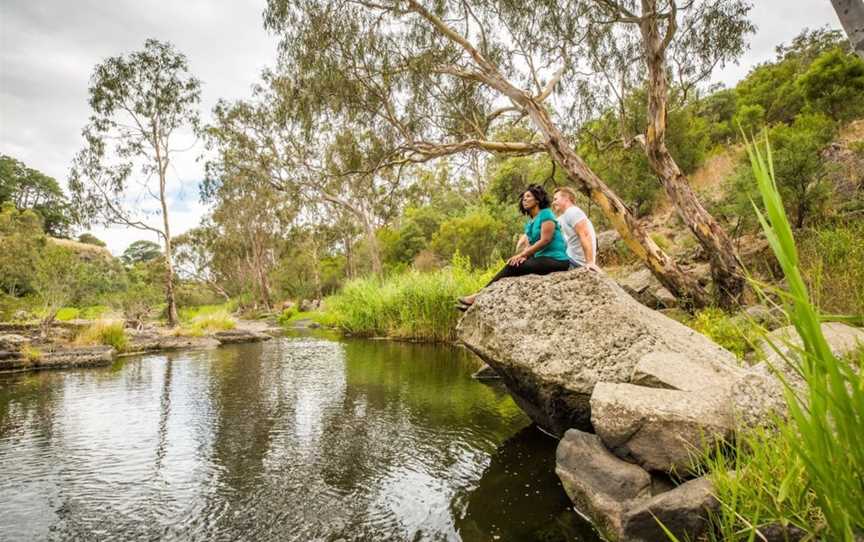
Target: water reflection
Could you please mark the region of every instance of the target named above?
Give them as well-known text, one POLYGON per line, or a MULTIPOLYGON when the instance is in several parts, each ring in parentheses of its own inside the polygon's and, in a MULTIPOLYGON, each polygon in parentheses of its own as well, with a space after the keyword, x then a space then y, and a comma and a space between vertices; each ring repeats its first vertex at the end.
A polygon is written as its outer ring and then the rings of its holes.
POLYGON ((0 394, 0 539, 21 540, 82 538, 112 540, 478 540, 561 539, 594 540, 575 517, 553 475, 553 444, 526 426, 529 422, 503 390, 470 380, 476 361, 459 349, 366 341, 335 341, 320 337, 302 336, 215 350, 131 359, 116 368, 1 376, 0 394), (528 482, 533 493, 516 499, 518 486, 528 482))

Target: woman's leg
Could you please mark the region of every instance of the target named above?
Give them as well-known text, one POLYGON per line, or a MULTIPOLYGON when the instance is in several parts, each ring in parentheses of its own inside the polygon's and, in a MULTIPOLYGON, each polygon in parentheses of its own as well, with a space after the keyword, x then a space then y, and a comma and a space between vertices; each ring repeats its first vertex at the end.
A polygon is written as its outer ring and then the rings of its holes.
MULTIPOLYGON (((565 260, 557 260, 550 258, 541 257, 539 258, 530 258, 518 266, 505 265, 490 281, 486 287, 503 278, 522 276, 531 274, 544 275, 558 271, 567 271, 569 268, 569 261, 565 260)), ((478 294, 474 294, 460 299, 461 302, 467 305, 473 304, 478 294)))

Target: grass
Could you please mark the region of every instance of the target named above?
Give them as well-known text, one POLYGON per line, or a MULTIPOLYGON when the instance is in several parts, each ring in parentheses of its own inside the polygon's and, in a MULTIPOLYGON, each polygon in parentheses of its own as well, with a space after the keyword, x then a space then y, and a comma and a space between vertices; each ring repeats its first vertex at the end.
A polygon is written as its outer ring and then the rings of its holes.
POLYGON ((122 321, 106 320, 98 320, 80 332, 76 337, 74 342, 78 345, 106 345, 114 347, 117 352, 123 352, 128 345, 128 339, 122 321))
POLYGON ((179 309, 178 313, 180 320, 180 325, 173 331, 176 336, 190 336, 199 337, 214 332, 234 329, 237 321, 231 316, 232 304, 220 304, 218 305, 204 305, 192 307, 186 307, 179 309))
POLYGON ((855 222, 843 223, 806 231, 799 236, 801 268, 814 302, 823 313, 864 315, 864 220, 855 222))
POLYGON ((685 323, 695 330, 709 337, 715 342, 733 353, 740 359, 753 350, 764 332, 757 324, 744 318, 732 316, 718 308, 706 308, 695 313, 694 317, 685 323))
POLYGON ((33 363, 37 362, 42 359, 43 354, 42 351, 35 347, 28 345, 21 350, 21 354, 22 353, 29 363, 33 363))
POLYGON ((821 330, 822 317, 813 302, 801 271, 801 261, 775 181, 770 148, 766 140, 765 151, 749 143, 747 149, 765 208, 764 214, 756 210, 761 226, 783 271, 786 287, 776 291, 785 302, 790 319, 804 343, 799 357, 788 361, 807 383, 803 392, 786 385, 785 394, 789 417, 778 421, 772 430, 756 430, 738 437, 731 454, 717 453, 714 460, 708 459, 708 469, 722 510, 712 518, 712 539, 728 541, 763 539, 757 529, 768 524, 793 525, 807 532, 810 539, 852 542, 864 535, 864 382, 864 351, 851 360, 838 360, 830 350, 821 330))
POLYGON ((448 342, 455 339, 455 330, 460 314, 453 306, 457 298, 477 291, 487 283, 494 271, 471 271, 468 264, 456 257, 453 265, 443 269, 426 273, 410 271, 384 279, 372 278, 357 279, 347 283, 339 293, 326 299, 325 305, 334 325, 344 332, 359 336, 385 336, 394 338, 440 342, 448 342))
POLYGON ((76 308, 72 307, 63 307, 58 310, 55 319, 59 321, 67 321, 79 318, 80 310, 76 308))

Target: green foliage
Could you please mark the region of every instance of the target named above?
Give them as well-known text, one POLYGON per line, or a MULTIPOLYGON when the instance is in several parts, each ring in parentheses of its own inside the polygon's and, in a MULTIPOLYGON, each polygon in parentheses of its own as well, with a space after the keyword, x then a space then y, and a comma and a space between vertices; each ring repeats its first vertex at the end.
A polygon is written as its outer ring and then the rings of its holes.
MULTIPOLYGON (((835 358, 822 333, 820 316, 810 300, 809 293, 800 271, 798 254, 792 232, 774 176, 770 147, 763 153, 756 146, 747 146, 764 205, 765 214, 759 213, 759 219, 769 243, 783 270, 787 289, 783 292, 790 318, 803 342, 800 361, 790 360, 806 382, 806 393, 799 394, 790 387, 786 391, 789 421, 780 425, 779 438, 786 440, 801 464, 803 475, 825 520, 828 539, 851 542, 864 533, 864 483, 864 444, 861 440, 864 428, 864 354, 852 363, 835 358), (838 476, 837 465, 845 466, 838 476)), ((794 486, 796 473, 793 469, 783 477, 783 485, 794 486)))
POLYGON ((516 232, 508 227, 507 223, 499 217, 494 215, 484 208, 477 208, 463 215, 453 218, 442 223, 439 229, 434 235, 431 242, 431 248, 439 255, 446 260, 450 260, 457 252, 467 257, 474 267, 485 267, 493 261, 499 260, 512 252, 515 246, 516 232))
POLYGON ((22 295, 33 292, 32 281, 32 273, 36 263, 37 255, 45 246, 46 240, 43 234, 41 220, 37 213, 30 210, 19 211, 13 203, 7 202, 0 205, 0 290, 14 296, 22 295))
POLYGON ((93 323, 78 334, 75 339, 75 343, 81 345, 103 345, 112 346, 118 352, 124 352, 128 345, 128 337, 125 331, 122 321, 101 320, 93 323))
POLYGON ((718 308, 706 308, 697 312, 687 324, 695 330, 705 335, 721 346, 733 353, 740 359, 744 358, 745 354, 753 350, 756 343, 763 332, 755 323, 740 316, 736 317, 729 314, 718 308))
POLYGON ((121 259, 128 265, 133 265, 139 263, 146 262, 158 258, 162 256, 162 247, 158 244, 154 242, 146 240, 138 240, 131 243, 122 254, 121 259))
POLYGON ((758 428, 737 436, 734 442, 724 443, 704 456, 705 467, 714 485, 715 495, 722 504, 719 510, 710 518, 715 528, 710 531, 710 540, 729 542, 759 540, 755 531, 773 524, 800 529, 817 537, 824 536, 825 520, 818 506, 816 496, 809 483, 805 468, 792 442, 773 431, 758 428))
POLYGON ((43 356, 43 352, 39 348, 28 345, 21 350, 21 352, 28 361, 29 363, 33 363, 37 362, 41 360, 43 356))
POLYGON ((232 303, 209 305, 179 308, 180 326, 175 332, 177 335, 200 336, 213 332, 234 329, 237 321, 231 316, 231 312, 236 309, 236 305, 232 303))
POLYGON ((465 258, 456 258, 456 264, 441 270, 425 273, 411 271, 384 279, 370 278, 358 279, 348 282, 339 293, 326 299, 327 312, 331 315, 333 324, 344 332, 360 336, 385 336, 403 339, 431 341, 452 341, 455 337, 455 328, 460 313, 454 309, 454 303, 457 298, 477 291, 488 282, 493 272, 469 271, 469 264, 465 258))
POLYGON ((279 324, 284 326, 293 321, 294 317, 300 312, 296 307, 285 308, 276 319, 279 324))
POLYGON ((57 311, 55 319, 61 321, 67 321, 71 320, 76 319, 80 316, 80 310, 76 308, 72 307, 63 307, 57 311))
POLYGON ((839 223, 803 231, 798 237, 800 252, 800 267, 814 301, 821 311, 830 314, 864 315, 864 221, 858 220, 845 223, 839 223))
POLYGON ((825 113, 838 120, 850 120, 864 114, 864 60, 853 53, 847 52, 839 47, 835 47, 819 56, 797 80, 796 84, 807 101, 817 110, 825 113))
MULTIPOLYGON (((823 215, 832 196, 831 186, 826 178, 827 170, 826 161, 821 152, 834 136, 837 127, 831 119, 821 114, 799 114, 791 125, 778 124, 769 131, 769 136, 773 142, 773 160, 778 187, 787 206, 787 210, 798 228, 803 227, 809 218, 823 215)), ((743 160, 728 186, 727 214, 739 217, 747 227, 755 226, 757 220, 750 202, 758 200, 757 185, 751 168, 743 160)))
POLYGON ((20 210, 29 210, 38 214, 44 227, 45 232, 55 237, 66 237, 72 221, 66 198, 62 190, 56 180, 34 169, 28 167, 20 161, 5 155, 0 155, 0 204, 10 203, 20 210))

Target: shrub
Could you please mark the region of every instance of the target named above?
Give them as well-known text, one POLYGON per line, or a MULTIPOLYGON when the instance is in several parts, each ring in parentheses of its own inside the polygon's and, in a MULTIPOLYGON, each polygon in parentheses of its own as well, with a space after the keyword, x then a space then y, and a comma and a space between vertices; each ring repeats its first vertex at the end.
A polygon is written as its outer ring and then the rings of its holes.
POLYGON ((705 335, 721 346, 733 353, 740 359, 753 350, 754 346, 761 335, 761 331, 758 325, 744 318, 731 316, 719 308, 707 308, 698 311, 688 325, 695 330, 705 335))
POLYGON ((281 325, 285 325, 289 323, 299 312, 296 307, 291 307, 283 310, 281 314, 277 318, 277 322, 281 325))
POLYGON ((72 307, 63 307, 57 311, 55 319, 61 321, 67 321, 79 318, 80 313, 79 309, 72 307))
POLYGON ((799 267, 799 257, 780 194, 774 179, 770 148, 765 159, 759 149, 749 144, 748 152, 765 208, 758 216, 769 243, 783 270, 787 290, 778 292, 786 302, 790 318, 803 342, 800 358, 790 361, 805 380, 805 390, 786 388, 788 419, 778 421, 777 430, 769 434, 757 432, 746 437, 746 446, 739 446, 735 476, 726 475, 728 465, 719 459, 710 465, 722 511, 714 520, 723 540, 754 540, 759 525, 776 519, 782 525, 795 524, 815 538, 852 542, 864 534, 864 446, 861 441, 864 430, 864 387, 862 383, 864 349, 851 360, 836 359, 823 336, 820 316, 812 303, 799 267))
POLYGON ((80 332, 75 339, 75 343, 81 345, 106 345, 114 347, 119 352, 123 352, 126 348, 128 344, 128 339, 121 321, 102 320, 94 323, 80 332))
POLYGON ((428 273, 411 271, 385 279, 371 278, 356 279, 347 283, 341 291, 327 299, 325 305, 334 325, 346 333, 362 336, 387 336, 396 338, 432 341, 452 341, 455 336, 455 328, 459 315, 453 304, 457 298, 476 291, 486 284, 494 272, 470 271, 466 260, 457 256, 449 267, 428 273))
POLYGON ((821 311, 832 314, 864 315, 864 222, 859 221, 807 230, 799 236, 801 268, 814 301, 821 311))
POLYGON ((207 305, 203 306, 180 309, 179 313, 181 324, 174 332, 178 335, 201 336, 207 333, 232 329, 236 328, 236 321, 230 314, 226 305, 207 305))
POLYGON ((37 362, 41 359, 43 355, 42 351, 37 348, 28 345, 23 348, 21 352, 25 357, 29 363, 37 362))

